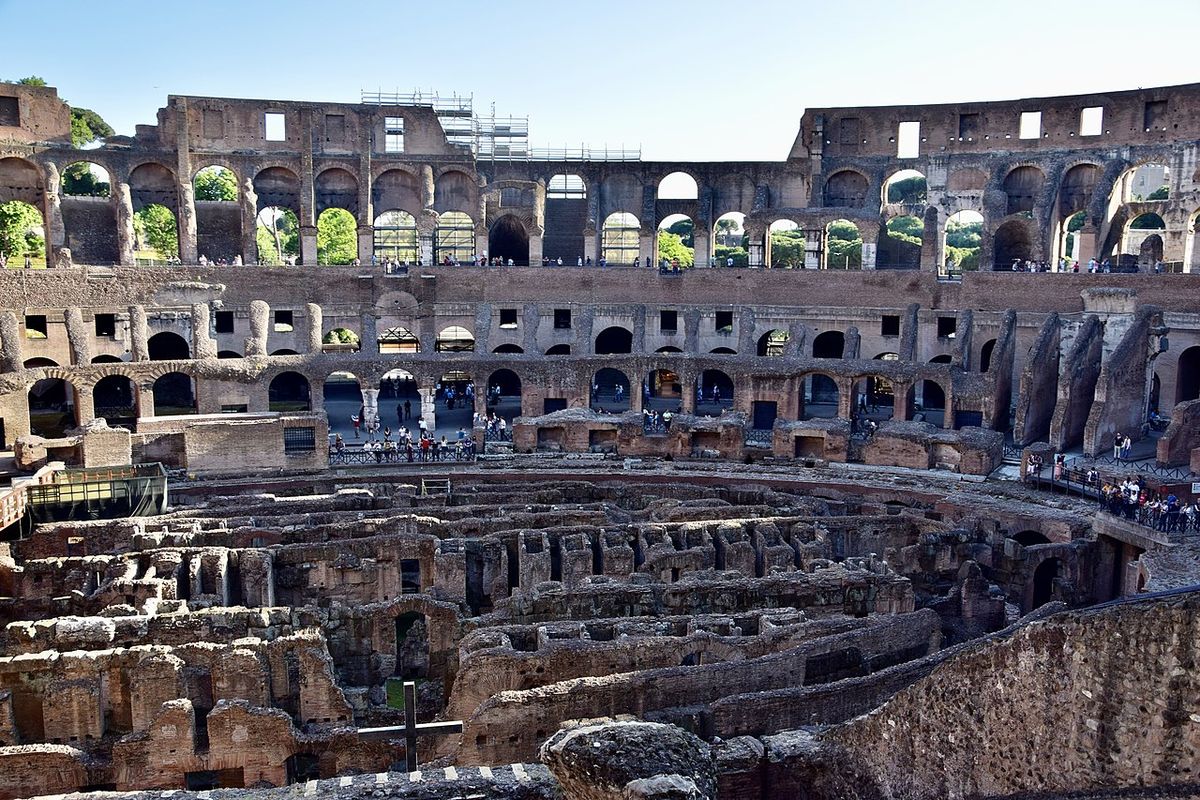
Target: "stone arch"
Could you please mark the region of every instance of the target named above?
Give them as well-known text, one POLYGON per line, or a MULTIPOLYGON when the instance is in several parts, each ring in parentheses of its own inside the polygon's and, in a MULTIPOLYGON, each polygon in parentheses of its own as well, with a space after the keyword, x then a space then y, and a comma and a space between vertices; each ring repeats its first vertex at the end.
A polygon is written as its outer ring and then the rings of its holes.
POLYGON ((1200 344, 1185 349, 1180 355, 1177 362, 1176 389, 1176 403, 1200 399, 1200 344))
POLYGON ((110 427, 121 427, 135 431, 138 412, 137 407, 139 396, 135 383, 123 374, 111 374, 100 378, 92 388, 93 407, 95 417, 104 419, 110 427))
POLYGON ((596 337, 594 351, 596 355, 621 354, 632 352, 633 332, 623 326, 611 326, 601 331, 596 337))
POLYGON ((605 218, 601 231, 601 257, 611 264, 631 264, 638 256, 640 244, 640 222, 633 213, 617 211, 605 218))
POLYGON ((464 263, 469 261, 475 252, 475 229, 474 222, 468 213, 458 211, 445 211, 438 216, 434 237, 434 247, 433 258, 436 263, 464 263))
POLYGON ((278 374, 271 380, 268 389, 268 411, 286 413, 312 410, 310 382, 306 376, 294 371, 286 371, 278 374))
POLYGON ((151 205, 159 205, 171 210, 173 214, 178 215, 178 192, 175 172, 168 167, 158 162, 143 162, 130 171, 128 182, 131 194, 132 205, 135 212, 151 205))
POLYGON ((230 264, 242 251, 242 209, 239 201, 241 183, 237 171, 220 164, 209 164, 195 171, 192 179, 194 190, 196 220, 197 254, 209 261, 222 261, 230 264))
POLYGON ((630 381, 625 372, 614 368, 602 368, 593 375, 590 394, 591 400, 591 408, 596 411, 604 411, 614 413, 621 413, 629 410, 631 405, 630 390, 630 381))
POLYGON ((488 245, 488 258, 500 258, 504 264, 510 260, 516 265, 529 265, 529 233, 524 222, 515 215, 506 213, 498 217, 492 224, 489 230, 488 245))
POLYGON ((77 390, 71 382, 61 377, 46 377, 34 382, 27 392, 29 429, 32 434, 50 439, 63 437, 66 432, 79 424, 77 413, 77 390))
POLYGON ((836 379, 827 373, 819 372, 810 372, 801 376, 803 384, 798 401, 798 419, 823 418, 837 418, 839 414, 841 390, 836 379))
POLYGON ((270 166, 258 171, 253 180, 253 187, 257 200, 256 211, 260 212, 267 208, 273 207, 290 210, 299 215, 301 185, 299 176, 290 168, 282 166, 270 166))
POLYGON ((833 173, 826 179, 823 189, 823 206, 831 208, 837 207, 844 208, 860 208, 865 205, 869 186, 869 181, 866 175, 856 170, 850 169, 843 169, 833 173))
POLYGON ((1062 560, 1056 557, 1044 559, 1035 569, 1032 578, 1032 597, 1030 610, 1035 609, 1055 599, 1055 580, 1061 577, 1063 566, 1062 560))
POLYGON ((1045 179, 1045 174, 1040 168, 1030 165, 1021 165, 1010 170, 1005 176, 1002 182, 1002 189, 1006 196, 1006 215, 1031 213, 1038 201, 1045 179))
POLYGON ((843 358, 845 347, 845 335, 843 331, 831 330, 820 333, 813 339, 812 352, 814 358, 843 358))
POLYGON ((780 357, 785 355, 790 338, 790 332, 784 329, 772 329, 760 336, 757 345, 757 355, 761 357, 780 357))
POLYGON ((993 269, 1000 271, 1011 270, 1014 262, 1032 259, 1034 254, 1034 239, 1031 227, 1031 221, 1022 219, 1013 219, 1002 223, 996 230, 993 236, 994 250, 993 269))
POLYGON ((675 370, 667 368, 657 368, 649 371, 643 386, 643 407, 660 412, 680 413, 684 389, 681 377, 675 370))
POLYGON ((660 200, 696 200, 699 196, 699 182, 695 176, 688 172, 681 170, 676 170, 660 178, 656 187, 656 198, 660 200))
POLYGON ((318 173, 314 179, 315 209, 318 216, 327 209, 334 208, 346 210, 358 220, 359 214, 359 183, 357 177, 349 170, 339 167, 329 167, 318 173))
POLYGON ((475 352, 475 336, 463 326, 453 325, 443 328, 437 335, 435 341, 435 352, 475 352))
POLYGON ((170 331, 161 331, 150 337, 147 343, 147 347, 150 361, 184 360, 191 358, 191 347, 185 338, 177 333, 170 331))
POLYGON ((735 385, 733 380, 724 370, 710 368, 701 371, 696 380, 696 413, 718 416, 725 410, 733 406, 735 390, 735 385))
POLYGON ((1009 537, 1016 541, 1024 547, 1030 547, 1039 545, 1050 544, 1051 540, 1045 536, 1042 532, 1035 530, 1029 529, 1018 532, 1009 537))
POLYGON ((16 200, 27 203, 40 210, 44 208, 44 182, 40 168, 32 162, 16 156, 0 158, 0 204, 16 200))
POLYGON ((405 210, 392 209, 379 214, 373 222, 374 252, 378 258, 390 260, 403 264, 414 264, 420 256, 419 235, 415 217, 405 210))
POLYGON ((567 355, 571 355, 571 345, 567 344, 554 344, 546 350, 545 355, 550 356, 567 355))
POLYGON ((881 188, 881 201, 883 205, 894 204, 900 204, 908 206, 925 205, 928 189, 927 177, 917 169, 907 168, 897 171, 888 176, 884 181, 881 188))
POLYGON ((1082 162, 1069 167, 1064 173, 1059 185, 1059 216, 1065 219, 1080 211, 1086 211, 1091 203, 1094 192, 1102 171, 1098 165, 1090 162, 1082 162))
POLYGON ((495 354, 523 354, 524 350, 522 346, 512 343, 506 343, 494 347, 492 351, 495 354))
POLYGON ((447 169, 436 177, 434 189, 434 209, 440 213, 447 211, 457 211, 470 212, 475 209, 477 198, 478 187, 476 181, 467 173, 457 169, 447 169))
POLYGON ((522 414, 522 382, 520 376, 512 370, 507 368, 502 368, 492 372, 487 381, 487 408, 509 422, 522 414))
POLYGON ((375 179, 372 186, 372 194, 373 206, 377 209, 391 209, 404 211, 415 217, 420 215, 423 209, 421 198, 420 182, 416 175, 404 169, 392 168, 380 173, 375 179))
POLYGON ((165 416, 197 414, 195 382, 191 376, 181 372, 169 372, 156 378, 153 383, 152 390, 154 407, 153 416, 165 416))

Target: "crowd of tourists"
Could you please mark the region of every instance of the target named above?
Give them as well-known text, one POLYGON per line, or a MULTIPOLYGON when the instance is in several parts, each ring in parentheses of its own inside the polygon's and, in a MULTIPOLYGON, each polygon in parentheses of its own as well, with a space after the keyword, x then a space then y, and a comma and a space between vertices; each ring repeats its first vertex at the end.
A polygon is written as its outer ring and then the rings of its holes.
POLYGON ((490 409, 486 414, 475 413, 473 420, 474 427, 483 427, 485 432, 485 441, 511 441, 511 432, 508 427, 506 420, 490 409))
MULTIPOLYGON (((416 435, 407 427, 400 428, 394 440, 390 427, 384 427, 382 438, 371 437, 361 444, 361 452, 374 455, 375 463, 465 461, 472 461, 476 454, 475 442, 463 428, 459 428, 455 439, 451 442, 444 433, 440 438, 426 430, 423 419, 416 435)), ((331 460, 337 461, 337 457, 346 458, 347 446, 340 434, 336 434, 330 449, 331 460)))
POLYGON ((1156 493, 1146 487, 1141 477, 1136 479, 1128 478, 1121 482, 1105 483, 1101 486, 1099 498, 1102 508, 1108 512, 1161 532, 1173 533, 1200 532, 1200 509, 1196 502, 1183 502, 1173 493, 1156 493))
MULTIPOLYGON (((1012 272, 1039 272, 1043 273, 1055 271, 1062 273, 1075 273, 1086 272, 1092 274, 1107 274, 1113 271, 1111 259, 1107 258, 1100 260, 1092 258, 1082 265, 1079 261, 1063 257, 1058 260, 1057 270, 1053 269, 1053 262, 1045 260, 1023 259, 1017 258, 1013 259, 1010 266, 1012 272)), ((1156 260, 1153 265, 1147 267, 1148 271, 1158 274, 1164 273, 1164 263, 1160 260, 1156 260)), ((953 272, 956 266, 953 261, 947 261, 947 270, 953 272)), ((1133 271, 1142 272, 1142 264, 1135 264, 1133 271)))

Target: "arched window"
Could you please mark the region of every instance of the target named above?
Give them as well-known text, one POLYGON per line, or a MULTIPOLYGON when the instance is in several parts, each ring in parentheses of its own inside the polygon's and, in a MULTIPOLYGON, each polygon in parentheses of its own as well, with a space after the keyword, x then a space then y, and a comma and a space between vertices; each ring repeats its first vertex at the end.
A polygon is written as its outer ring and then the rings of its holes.
POLYGON ((617 212, 608 216, 603 225, 601 235, 601 255, 610 264, 632 264, 639 252, 640 224, 636 216, 627 212, 617 212))
POLYGON ((465 213, 457 211, 449 211, 439 215, 434 240, 434 260, 438 263, 449 261, 453 263, 465 263, 470 261, 475 251, 474 242, 474 224, 470 216, 465 213))
POLYGON ((415 218, 407 212, 399 210, 391 210, 378 215, 374 222, 374 250, 378 258, 391 260, 404 264, 415 264, 419 255, 419 244, 417 227, 415 218))

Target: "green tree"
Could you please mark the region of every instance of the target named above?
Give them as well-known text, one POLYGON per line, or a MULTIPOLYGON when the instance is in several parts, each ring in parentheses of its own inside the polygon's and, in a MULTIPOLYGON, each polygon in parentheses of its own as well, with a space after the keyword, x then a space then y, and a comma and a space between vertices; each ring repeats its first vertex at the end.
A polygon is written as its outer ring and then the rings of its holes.
POLYGON ((141 249, 154 251, 159 259, 178 257, 178 235, 175 217, 169 209, 157 204, 150 204, 135 212, 133 221, 135 233, 141 249))
POLYGON ((322 265, 337 264, 351 264, 357 255, 357 226, 353 215, 344 209, 332 208, 324 211, 318 219, 317 232, 317 262, 322 265))
POLYGON ((256 240, 260 263, 267 265, 279 265, 283 263, 282 258, 299 254, 298 217, 291 209, 271 208, 259 216, 256 232, 256 240))
POLYGON ((71 137, 72 143, 77 149, 93 142, 114 135, 114 130, 96 112, 89 109, 77 107, 71 107, 71 137))
POLYGON ((715 226, 716 236, 723 244, 727 245, 729 240, 735 236, 740 229, 740 226, 737 220, 729 218, 722 218, 717 221, 715 226))
POLYGON ((88 164, 84 162, 77 162, 64 169, 62 173, 62 192, 67 195, 101 197, 108 197, 110 193, 110 184, 106 181, 99 180, 88 164))
POLYGON ((911 245, 920 247, 922 243, 923 227, 923 221, 913 216, 904 216, 890 219, 887 224, 887 232, 889 236, 911 245))
POLYGON ((335 328, 325 334, 322 341, 326 344, 343 344, 358 345, 360 341, 358 334, 348 329, 342 328, 335 328))
POLYGON ((844 220, 837 220, 829 224, 827 231, 827 267, 833 269, 860 269, 862 264, 862 249, 863 241, 857 227, 851 222, 844 220))
POLYGON ((927 183, 925 178, 921 176, 913 176, 908 178, 894 181, 888 185, 887 196, 887 203, 921 204, 925 202, 927 194, 927 183))
POLYGON ((45 80, 39 76, 30 76, 13 81, 5 81, 21 85, 25 85, 39 87, 44 87, 48 85, 45 80))
POLYGON ((1164 185, 1157 189, 1147 196, 1146 200, 1151 201, 1165 200, 1169 199, 1169 185, 1164 185))
POLYGON ((201 201, 236 201, 238 196, 238 189, 235 177, 230 170, 219 168, 206 168, 197 173, 194 181, 195 199, 201 201))
POLYGON ((743 247, 730 247, 722 245, 718 245, 714 251, 714 256, 718 266, 725 266, 729 258, 733 258, 733 265, 741 267, 748 266, 748 251, 743 247))
POLYGON ((1147 230, 1161 229, 1165 228, 1165 224, 1159 215, 1151 213, 1147 213, 1139 216, 1130 223, 1130 229, 1147 230))
POLYGON ((694 265, 694 250, 690 247, 686 246, 679 235, 668 231, 660 231, 658 239, 659 243, 658 248, 660 261, 664 258, 673 263, 677 260, 681 267, 690 267, 694 265))
POLYGON ((668 232, 674 234, 679 237, 685 247, 694 247, 694 223, 689 219, 685 219, 676 222, 667 228, 668 232))
POLYGON ((946 231, 946 241, 948 246, 967 249, 980 247, 982 230, 982 222, 975 222, 963 223, 952 221, 947 224, 946 231))
POLYGON ((773 231, 770 235, 771 259, 772 268, 803 268, 805 264, 805 240, 803 234, 798 230, 788 230, 786 231, 773 231))
POLYGON ((21 257, 27 254, 33 257, 43 256, 45 252, 44 230, 41 215, 32 205, 19 201, 10 201, 0 205, 0 252, 11 258, 21 257))

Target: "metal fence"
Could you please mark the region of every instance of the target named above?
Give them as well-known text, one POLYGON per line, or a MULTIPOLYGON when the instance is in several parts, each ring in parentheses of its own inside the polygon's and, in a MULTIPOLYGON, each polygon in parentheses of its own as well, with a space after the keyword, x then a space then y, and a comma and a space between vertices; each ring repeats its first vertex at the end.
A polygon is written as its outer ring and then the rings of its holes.
POLYGON ((744 442, 746 446, 764 447, 768 448, 772 446, 772 430, 766 429, 750 429, 745 432, 744 442))
POLYGON ((424 451, 414 448, 411 462, 405 450, 393 452, 377 451, 367 451, 359 449, 351 449, 329 452, 329 466, 371 466, 391 464, 469 463, 475 461, 476 454, 473 447, 461 449, 450 447, 439 451, 435 457, 432 451, 424 451))

